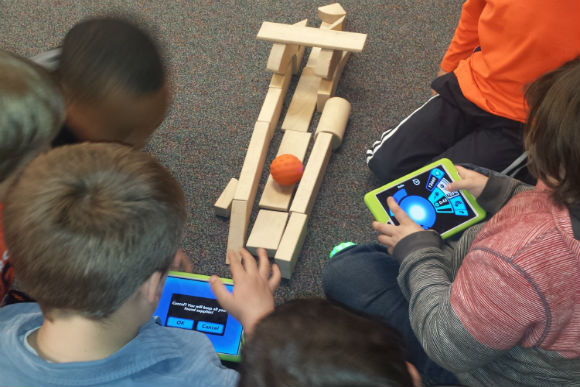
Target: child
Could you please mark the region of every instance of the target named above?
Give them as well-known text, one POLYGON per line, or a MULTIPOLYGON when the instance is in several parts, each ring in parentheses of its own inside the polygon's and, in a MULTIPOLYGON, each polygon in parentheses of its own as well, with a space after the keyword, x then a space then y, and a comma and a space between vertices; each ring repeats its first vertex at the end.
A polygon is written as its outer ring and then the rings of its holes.
MULTIPOLYGON (((0 49, 0 219, 6 190, 22 166, 41 152, 47 149, 57 133, 64 120, 64 103, 57 84, 52 81, 48 73, 34 63, 0 49)), ((0 225, 0 304, 4 298, 14 279, 13 269, 4 243, 2 227, 0 225)))
POLYGON ((542 0, 467 0, 464 4, 454 37, 441 63, 441 76, 433 82, 432 88, 438 93, 394 128, 385 131, 367 152, 367 164, 374 174, 385 184, 434 160, 446 157, 457 163, 469 163, 514 176, 525 171, 526 158, 522 143, 522 124, 526 119, 526 110, 523 92, 525 86, 544 73, 554 69, 580 54, 580 2, 576 0, 563 0, 555 3, 542 0))
POLYGON ((488 222, 468 228, 457 243, 445 242, 433 231, 425 231, 411 220, 390 197, 388 203, 401 225, 395 226, 374 222, 373 227, 380 232, 378 240, 387 247, 370 245, 357 246, 336 255, 327 267, 324 276, 324 290, 328 297, 360 310, 380 316, 404 333, 409 348, 416 349, 417 341, 432 361, 453 372, 461 382, 469 386, 488 385, 577 385, 580 375, 580 193, 580 57, 545 75, 531 85, 526 95, 530 108, 529 116, 524 132, 524 143, 529 156, 530 169, 538 179, 535 189, 503 175, 495 174, 487 176, 459 167, 462 179, 449 185, 448 190, 467 189, 478 198, 478 202, 493 216, 488 222), (390 284, 398 280, 400 290, 390 284))
POLYGON ((139 149, 144 147, 149 137, 163 120, 169 104, 169 91, 166 70, 157 45, 147 33, 135 25, 121 18, 101 17, 88 19, 77 24, 66 34, 61 48, 52 50, 32 59, 53 70, 56 78, 62 87, 65 98, 67 114, 66 123, 53 145, 56 146, 84 141, 99 142, 119 142, 139 149))
POLYGON ((259 322, 253 334, 244 347, 240 369, 240 386, 256 387, 299 386, 308 387, 325 386, 420 386, 420 378, 415 368, 410 364, 405 362, 399 335, 395 330, 382 322, 355 314, 324 299, 298 299, 282 304, 272 313, 259 322))
MULTIPOLYGON (((177 252, 186 216, 183 192, 168 171, 149 155, 119 144, 86 143, 56 148, 32 161, 24 170, 7 195, 3 216, 4 235, 21 289, 39 302, 10 305, 0 309, 0 370, 0 385, 100 385, 153 385, 234 386, 238 379, 236 371, 223 368, 208 338, 202 333, 162 327, 154 323, 151 317, 160 298, 167 272, 177 252)), ((251 325, 251 319, 243 319, 251 325)))

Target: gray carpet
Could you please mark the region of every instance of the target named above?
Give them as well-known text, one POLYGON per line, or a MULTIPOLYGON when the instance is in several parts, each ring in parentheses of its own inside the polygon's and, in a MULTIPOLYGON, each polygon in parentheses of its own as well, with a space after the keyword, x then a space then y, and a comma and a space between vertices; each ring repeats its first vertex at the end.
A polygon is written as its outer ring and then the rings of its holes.
MULTIPOLYGON (((320 1, 185 1, 109 1, 71 0, 61 1, 1 0, 0 5, 0 47, 29 57, 58 45, 69 27, 86 16, 129 12, 149 25, 164 45, 174 90, 173 105, 163 124, 153 137, 147 149, 158 157, 173 173, 180 182, 188 197, 189 219, 183 245, 199 273, 229 276, 229 270, 224 261, 229 221, 214 216, 212 205, 231 177, 238 177, 254 123, 258 116, 271 76, 265 69, 271 44, 254 39, 263 21, 294 23, 308 17, 310 26, 318 26, 317 7, 328 3, 320 1)), ((331 248, 340 241, 372 242, 377 238, 370 225, 372 218, 362 200, 364 194, 378 184, 365 165, 365 151, 386 128, 395 124, 423 103, 430 94, 430 83, 453 33, 460 12, 461 2, 452 0, 402 0, 368 1, 345 0, 340 2, 347 12, 346 30, 369 34, 363 53, 352 55, 345 69, 336 94, 352 102, 352 113, 342 146, 332 157, 309 222, 309 231, 292 280, 283 282, 276 295, 278 301, 299 296, 322 295, 321 274, 331 248)), ((272 141, 267 163, 273 159, 282 135, 278 129, 272 141)), ((295 76, 287 96, 286 107, 297 80, 295 76)), ((264 171, 258 196, 268 176, 264 171)), ((315 128, 320 114, 316 114, 311 128, 315 128)), ((255 204, 252 222, 258 212, 255 204)))

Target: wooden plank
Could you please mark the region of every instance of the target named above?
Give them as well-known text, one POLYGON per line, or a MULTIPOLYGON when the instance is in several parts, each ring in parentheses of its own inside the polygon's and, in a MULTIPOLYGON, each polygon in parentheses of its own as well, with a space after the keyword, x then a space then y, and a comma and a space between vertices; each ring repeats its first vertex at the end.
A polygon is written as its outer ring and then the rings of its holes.
MULTIPOLYGON (((269 175, 260 200, 259 205, 262 208, 281 211, 287 211, 296 185, 287 186, 283 186, 279 184, 269 175)), ((311 132, 300 132, 288 130, 284 133, 277 155, 286 154, 292 154, 303 161, 308 148, 311 136, 311 132)))
MULTIPOLYGON (((227 246, 227 250, 234 250, 237 252, 244 246, 251 210, 248 205, 248 202, 244 200, 236 200, 234 199, 232 203, 228 237, 227 246)), ((226 253, 226 263, 229 264, 229 260, 226 253)))
POLYGON ((322 112, 325 104, 327 100, 335 95, 337 87, 339 81, 343 71, 346 63, 350 57, 351 53, 343 50, 341 59, 335 69, 334 74, 331 79, 321 79, 320 87, 317 93, 317 111, 322 112))
POLYGON ((279 267, 283 278, 290 279, 301 251, 306 234, 307 229, 308 215, 300 213, 291 212, 287 225, 274 258, 276 263, 279 267))
POLYGON ((270 131, 268 122, 262 122, 258 121, 255 126, 252 135, 241 171, 234 198, 234 200, 244 200, 249 202, 250 212, 254 201, 262 171, 272 135, 270 131))
POLYGON ((328 23, 332 23, 346 15, 346 11, 343 8, 339 3, 333 3, 323 6, 319 7, 317 11, 318 17, 324 22, 328 23))
POLYGON ((286 90, 279 88, 269 88, 265 98, 260 112, 258 117, 258 121, 265 122, 269 122, 269 129, 272 133, 277 125, 280 115, 285 97, 286 90))
POLYGON ((365 44, 367 35, 360 33, 329 30, 303 26, 297 26, 279 23, 263 22, 257 36, 257 40, 265 40, 280 43, 319 47, 324 48, 357 52, 361 52, 365 44))
POLYGON ((231 205, 236 191, 238 180, 235 178, 231 178, 226 187, 217 200, 214 205, 214 211, 217 216, 226 217, 226 218, 230 216, 231 209, 231 205))
POLYGON ((307 132, 310 125, 310 122, 316 105, 317 93, 320 83, 320 77, 316 76, 313 69, 309 68, 304 68, 282 124, 282 130, 293 130, 303 132, 307 132))
POLYGON ((272 211, 266 210, 260 210, 255 221, 251 232, 246 244, 246 248, 254 254, 257 254, 257 249, 260 247, 265 248, 269 256, 273 257, 277 250, 285 228, 289 215, 287 212, 272 211))
POLYGON ((315 201, 329 161, 332 150, 333 135, 329 133, 321 132, 317 134, 316 139, 305 168, 304 173, 298 187, 290 208, 290 212, 296 212, 306 214, 310 214, 315 201))

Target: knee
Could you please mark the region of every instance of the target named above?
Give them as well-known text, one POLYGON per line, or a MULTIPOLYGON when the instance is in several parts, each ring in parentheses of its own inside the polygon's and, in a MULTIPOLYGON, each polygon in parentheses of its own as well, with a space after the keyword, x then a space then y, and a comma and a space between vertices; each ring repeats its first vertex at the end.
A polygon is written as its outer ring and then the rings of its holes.
POLYGON ((385 258, 389 254, 384 246, 376 244, 369 244, 365 245, 356 245, 338 253, 332 258, 323 270, 322 281, 322 285, 325 295, 331 299, 336 299, 349 289, 357 288, 363 286, 369 276, 369 270, 374 271, 380 266, 384 265, 385 258))

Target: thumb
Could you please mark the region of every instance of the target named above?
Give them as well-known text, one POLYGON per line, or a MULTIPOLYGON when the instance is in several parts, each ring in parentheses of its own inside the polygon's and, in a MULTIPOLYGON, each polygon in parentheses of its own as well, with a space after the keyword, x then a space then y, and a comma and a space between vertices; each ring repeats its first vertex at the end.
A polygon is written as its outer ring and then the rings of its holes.
POLYGON ((213 292, 216 297, 218 302, 224 309, 228 310, 233 303, 233 295, 227 290, 225 286, 220 279, 216 275, 212 275, 209 281, 213 292))

